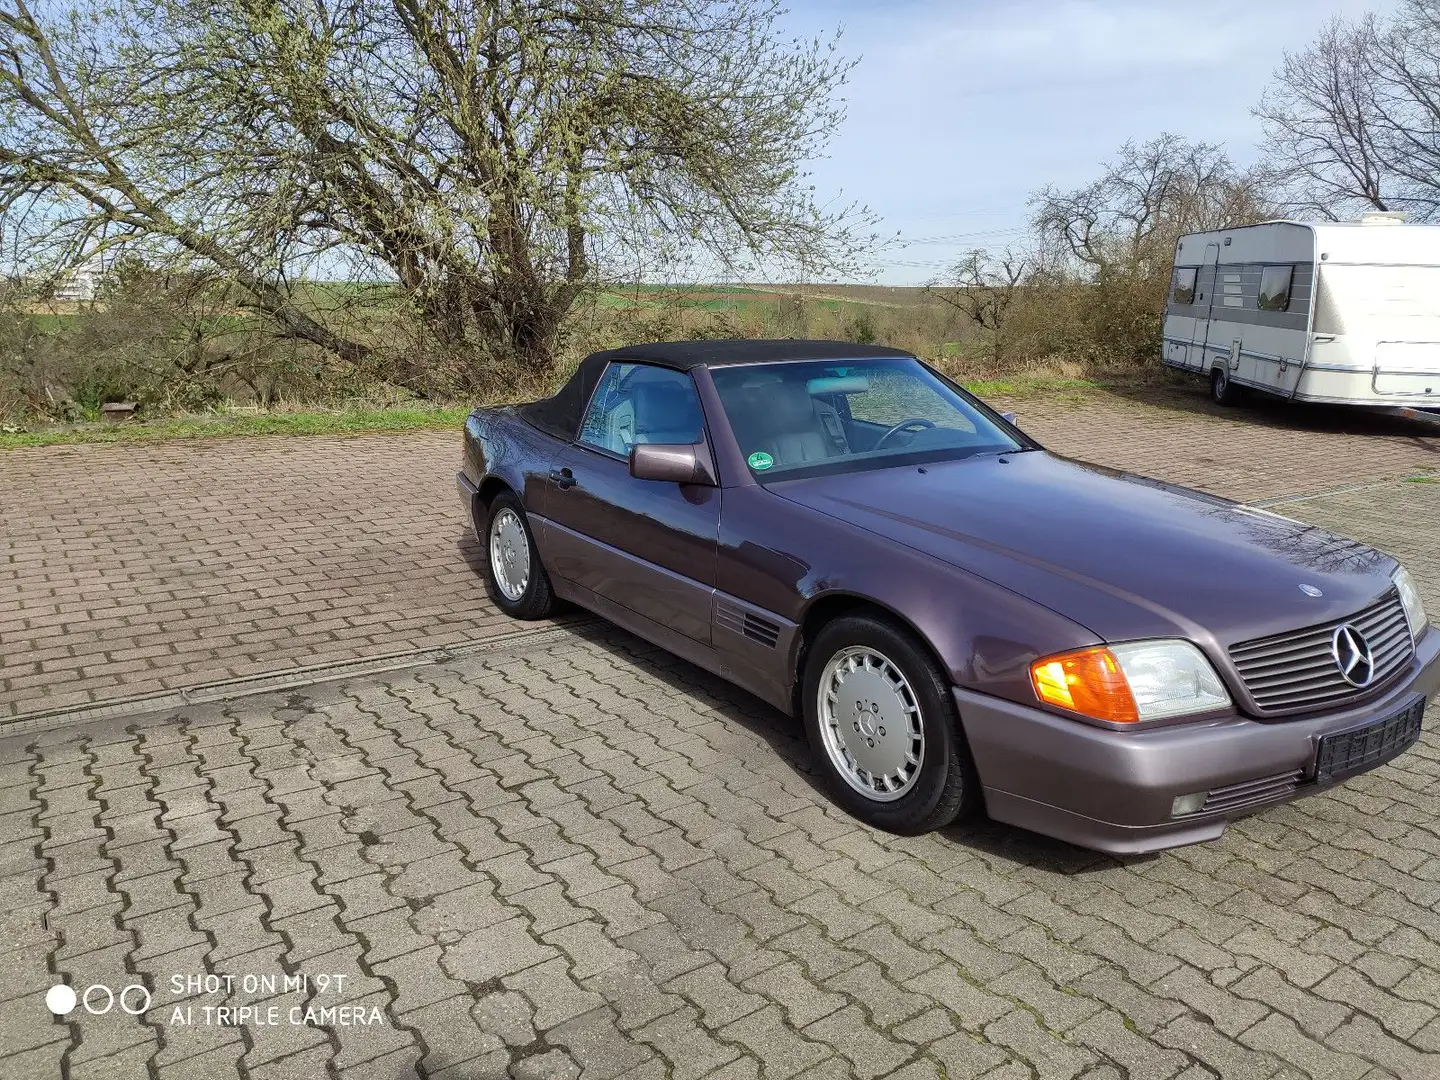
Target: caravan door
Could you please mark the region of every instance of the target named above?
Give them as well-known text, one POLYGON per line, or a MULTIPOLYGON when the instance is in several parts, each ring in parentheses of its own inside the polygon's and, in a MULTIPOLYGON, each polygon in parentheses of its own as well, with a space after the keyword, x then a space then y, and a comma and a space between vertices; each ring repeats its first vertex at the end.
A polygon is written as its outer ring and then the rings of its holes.
POLYGON ((1207 349, 1213 317, 1215 295, 1219 289, 1218 276, 1218 261, 1220 246, 1216 243, 1206 244, 1196 282, 1196 304, 1206 306, 1205 318, 1195 320, 1191 341, 1188 366, 1208 375, 1209 367, 1207 349))

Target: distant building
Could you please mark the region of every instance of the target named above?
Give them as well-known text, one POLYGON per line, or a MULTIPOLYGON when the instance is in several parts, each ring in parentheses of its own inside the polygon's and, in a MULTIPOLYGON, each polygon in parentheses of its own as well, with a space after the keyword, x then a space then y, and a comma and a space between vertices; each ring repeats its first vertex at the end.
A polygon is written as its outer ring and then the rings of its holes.
POLYGON ((101 258, 96 255, 60 278, 55 287, 53 296, 56 301, 94 301, 104 272, 104 267, 101 258))

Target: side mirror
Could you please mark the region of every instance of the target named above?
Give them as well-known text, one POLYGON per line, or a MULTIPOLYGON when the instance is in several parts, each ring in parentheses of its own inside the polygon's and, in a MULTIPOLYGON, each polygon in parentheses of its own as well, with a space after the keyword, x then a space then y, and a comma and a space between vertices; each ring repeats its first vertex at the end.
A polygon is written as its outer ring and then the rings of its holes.
POLYGON ((1000 415, 1003 420, 1012 425, 1017 425, 1017 415, 1013 412, 1002 412, 1000 415))
POLYGON ((629 475, 638 479, 714 486, 718 484, 708 444, 701 442, 694 444, 637 443, 631 446, 629 461, 629 475))

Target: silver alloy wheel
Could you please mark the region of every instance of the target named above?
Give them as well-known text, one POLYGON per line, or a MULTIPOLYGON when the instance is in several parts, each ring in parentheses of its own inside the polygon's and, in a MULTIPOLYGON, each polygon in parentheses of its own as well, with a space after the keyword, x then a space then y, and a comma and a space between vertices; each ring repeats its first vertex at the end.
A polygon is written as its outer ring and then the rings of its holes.
POLYGON ((913 689, 897 665, 877 651, 863 645, 844 648, 833 655, 822 672, 817 693, 820 725, 828 756, 846 782, 865 797, 878 802, 893 802, 909 792, 918 778, 924 761, 923 717, 913 689))
POLYGON ((496 514, 490 524, 489 546, 492 572, 497 585, 504 596, 511 602, 518 602, 523 598, 530 579, 530 547, 524 523, 514 510, 504 507, 496 514))

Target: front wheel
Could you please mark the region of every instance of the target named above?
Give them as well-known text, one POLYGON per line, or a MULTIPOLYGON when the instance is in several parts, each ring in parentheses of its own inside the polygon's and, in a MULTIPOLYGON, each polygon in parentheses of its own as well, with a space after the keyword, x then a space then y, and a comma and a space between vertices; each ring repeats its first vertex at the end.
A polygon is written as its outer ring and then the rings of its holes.
POLYGON ((1210 382, 1211 396, 1215 403, 1224 406, 1236 405, 1240 397, 1241 389, 1229 376, 1228 368, 1218 367, 1212 370, 1210 382))
POLYGON ((496 496, 489 505, 481 540, 485 549, 485 578, 489 594, 498 607, 512 617, 529 620, 545 618, 553 610, 554 600, 548 576, 539 558, 523 507, 516 495, 507 491, 496 496))
POLYGON ((907 633, 879 619, 849 615, 824 627, 809 650, 802 683, 804 721, 814 757, 836 800, 858 818, 878 828, 897 833, 918 834, 942 827, 977 805, 980 787, 945 679, 924 648, 907 633))

